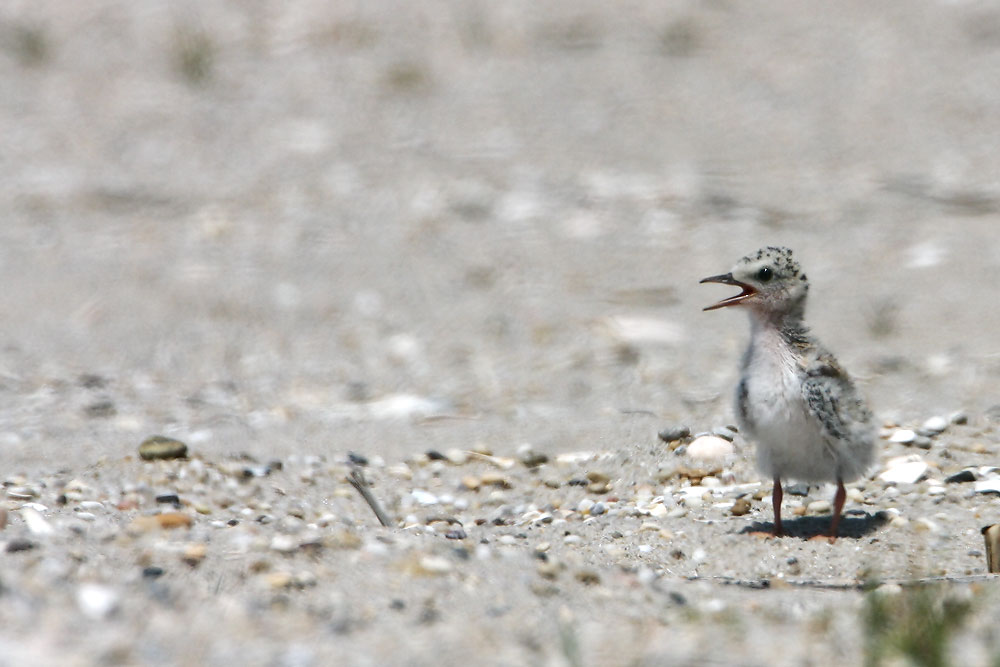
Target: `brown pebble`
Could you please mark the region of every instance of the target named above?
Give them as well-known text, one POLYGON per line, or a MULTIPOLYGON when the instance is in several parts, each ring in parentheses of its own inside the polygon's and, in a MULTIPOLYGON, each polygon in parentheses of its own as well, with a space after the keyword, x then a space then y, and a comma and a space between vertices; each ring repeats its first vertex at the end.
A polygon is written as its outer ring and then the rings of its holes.
POLYGON ((588 472, 586 476, 589 482, 594 483, 606 483, 610 482, 611 477, 604 473, 596 471, 588 472))
POLYGON ((0 531, 7 527, 8 520, 8 511, 4 508, 0 508, 0 531))
POLYGON ((588 585, 600 584, 600 576, 595 570, 582 570, 575 573, 575 578, 582 583, 588 585))
POLYGON ((139 447, 139 455, 144 460, 157 460, 183 458, 187 456, 187 445, 181 441, 163 436, 155 435, 148 438, 141 443, 139 447))
POLYGON ((743 516, 749 513, 752 505, 749 499, 745 496, 737 499, 731 509, 731 514, 734 516, 743 516))
POLYGON ((505 489, 513 488, 511 482, 505 477, 497 473, 486 473, 481 476, 481 483, 485 486, 494 486, 505 489))
POLYGON ((183 562, 192 567, 196 566, 204 559, 207 554, 207 545, 200 543, 192 543, 185 547, 181 557, 183 562))
POLYGON ((478 477, 470 475, 463 477, 461 481, 462 486, 469 490, 478 491, 482 484, 482 480, 478 477))
POLYGON ((606 493, 610 491, 611 487, 610 483, 606 481, 596 481, 589 483, 587 488, 590 493, 597 494, 602 494, 606 493))
POLYGON ((129 531, 136 533, 150 532, 159 529, 171 529, 183 527, 188 527, 192 524, 192 520, 188 515, 177 512, 168 512, 150 516, 144 516, 136 517, 129 525, 129 531))

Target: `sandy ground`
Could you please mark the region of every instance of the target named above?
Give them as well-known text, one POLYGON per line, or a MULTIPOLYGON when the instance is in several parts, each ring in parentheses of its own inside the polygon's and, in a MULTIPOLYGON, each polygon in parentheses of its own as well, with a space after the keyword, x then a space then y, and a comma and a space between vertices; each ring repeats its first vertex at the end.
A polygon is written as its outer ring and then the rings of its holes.
POLYGON ((0 6, 0 449, 8 515, 0 561, 0 665, 58 664, 439 665, 859 665, 865 656, 865 581, 949 577, 948 594, 973 605, 950 648, 962 664, 985 664, 1000 652, 989 626, 999 594, 986 578, 980 527, 1000 517, 1000 500, 967 484, 932 486, 959 469, 1000 464, 996 286, 1000 277, 1000 149, 1000 11, 986 3, 606 3, 14 2, 0 6), (753 467, 751 444, 736 437, 735 452, 710 475, 729 490, 686 504, 676 466, 692 465, 655 435, 681 423, 698 433, 734 422, 729 402, 747 326, 738 312, 702 313, 721 289, 696 283, 768 243, 792 246, 812 282, 809 321, 855 376, 883 422, 909 427, 963 410, 969 423, 950 427, 925 449, 884 442, 879 465, 856 486, 844 538, 833 545, 809 540, 828 520, 808 504, 831 498, 830 488, 810 488, 788 539, 766 540, 746 534, 771 522, 766 499, 735 517, 729 507, 740 493, 767 495, 753 467), (369 458, 365 473, 398 526, 384 529, 346 481, 348 451, 369 458), (183 439, 193 455, 187 462, 141 462, 136 447, 153 433, 183 439), (900 454, 929 462, 928 481, 894 486, 874 480, 900 454), (190 526, 158 531, 135 519, 171 507, 155 498, 173 493, 190 526), (517 459, 526 442, 550 461, 531 470, 517 459), (608 476, 607 490, 588 487, 587 473, 608 476))

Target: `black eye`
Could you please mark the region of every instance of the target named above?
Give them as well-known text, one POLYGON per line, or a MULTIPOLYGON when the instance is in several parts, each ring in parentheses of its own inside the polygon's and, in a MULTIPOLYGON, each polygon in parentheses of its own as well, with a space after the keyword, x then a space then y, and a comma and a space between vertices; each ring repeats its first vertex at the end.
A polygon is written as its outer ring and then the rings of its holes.
POLYGON ((765 282, 769 281, 773 276, 773 270, 769 267, 763 267, 757 272, 757 277, 760 281, 765 282))

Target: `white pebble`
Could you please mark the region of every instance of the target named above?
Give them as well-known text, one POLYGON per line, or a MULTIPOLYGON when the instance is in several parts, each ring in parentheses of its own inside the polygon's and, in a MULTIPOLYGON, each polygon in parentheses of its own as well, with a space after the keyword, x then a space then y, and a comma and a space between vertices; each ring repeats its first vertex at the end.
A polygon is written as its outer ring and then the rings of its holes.
POLYGON ((722 459, 732 455, 735 451, 732 443, 725 439, 714 435, 704 435, 697 438, 687 445, 686 454, 689 458, 701 461, 722 459))
POLYGON ((949 424, 948 420, 940 416, 935 416, 927 419, 922 426, 925 430, 935 433, 940 433, 947 429, 949 424))
POLYGON ((97 620, 103 619, 109 616, 119 607, 119 596, 115 590, 105 585, 90 583, 82 584, 78 589, 76 597, 77 604, 81 612, 90 619, 97 620))
POLYGON ((807 512, 810 514, 821 514, 830 512, 832 508, 831 502, 827 500, 817 500, 809 503, 807 506, 807 512))
POLYGON ((912 484, 917 482, 925 477, 929 468, 928 464, 922 460, 919 456, 913 455, 902 457, 896 457, 887 461, 887 469, 878 476, 879 479, 887 483, 893 483, 897 484, 906 483, 912 484))
POLYGON ((42 536, 51 535, 54 531, 52 525, 36 510, 29 508, 22 508, 21 513, 29 531, 36 536, 42 536))
POLYGON ((996 478, 988 479, 977 481, 974 488, 977 493, 993 493, 1000 494, 1000 479, 996 478))
POLYGON ((431 493, 418 489, 414 489, 411 493, 411 495, 418 504, 426 506, 434 505, 438 504, 439 500, 438 497, 431 493))
POLYGON ((288 535, 277 535, 271 540, 270 549, 281 553, 290 553, 296 551, 299 545, 298 540, 288 535))
POLYGON ((897 429, 888 440, 894 443, 908 444, 913 442, 917 438, 915 431, 908 429, 897 429))
POLYGON ((577 511, 582 514, 587 514, 595 504, 594 501, 588 498, 584 498, 577 504, 577 511))
POLYGON ((583 538, 578 535, 568 535, 564 538, 563 542, 568 545, 575 545, 579 544, 583 542, 583 538))

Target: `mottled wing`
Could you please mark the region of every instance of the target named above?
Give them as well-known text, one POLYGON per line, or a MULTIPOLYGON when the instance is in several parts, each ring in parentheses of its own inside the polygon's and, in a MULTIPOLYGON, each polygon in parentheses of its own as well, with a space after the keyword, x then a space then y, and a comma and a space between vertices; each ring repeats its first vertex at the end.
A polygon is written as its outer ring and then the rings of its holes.
POLYGON ((857 394, 847 375, 840 368, 831 357, 817 363, 807 370, 807 376, 803 384, 803 398, 811 415, 821 424, 824 435, 835 441, 850 442, 869 429, 872 417, 871 413, 857 394))

